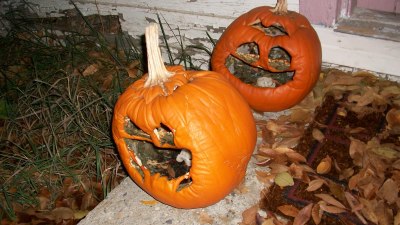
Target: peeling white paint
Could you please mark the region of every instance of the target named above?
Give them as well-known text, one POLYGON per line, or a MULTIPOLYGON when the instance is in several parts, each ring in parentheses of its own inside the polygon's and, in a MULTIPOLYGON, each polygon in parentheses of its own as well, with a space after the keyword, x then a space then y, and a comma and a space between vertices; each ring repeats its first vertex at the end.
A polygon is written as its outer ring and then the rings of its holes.
MULTIPOLYGON (((138 0, 134 1, 128 0, 74 0, 84 15, 96 14, 120 16, 122 29, 138 40, 143 36, 145 27, 151 22, 157 21, 157 13, 161 18, 171 51, 176 55, 181 51, 181 40, 185 46, 200 45, 211 50, 213 46, 207 35, 216 40, 220 37, 223 31, 235 18, 255 7, 266 5, 273 6, 277 0, 223 0, 219 1, 211 0, 199 0, 195 1, 185 0, 171 0, 167 1, 147 0, 138 0)), ((400 43, 334 32, 330 27, 314 26, 321 40, 323 52, 323 62, 365 69, 381 73, 400 76, 400 64, 397 60, 400 56, 400 43)), ((68 0, 27 0, 35 5, 35 9, 42 16, 62 16, 67 9, 72 14, 75 10, 68 0)), ((209 61, 209 56, 205 51, 186 47, 185 51, 190 53, 193 61, 203 69, 208 69, 209 61)), ((290 10, 299 11, 299 0, 288 0, 290 10)), ((162 48, 164 60, 169 63, 165 48, 162 48)))

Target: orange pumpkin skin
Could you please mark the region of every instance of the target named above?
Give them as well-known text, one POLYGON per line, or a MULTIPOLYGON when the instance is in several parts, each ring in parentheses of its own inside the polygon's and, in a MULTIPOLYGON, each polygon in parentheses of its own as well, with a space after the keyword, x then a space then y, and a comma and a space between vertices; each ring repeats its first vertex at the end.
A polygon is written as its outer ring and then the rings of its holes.
POLYGON ((145 76, 128 87, 118 100, 115 106, 112 128, 113 137, 118 148, 120 156, 127 171, 136 184, 156 199, 162 202, 178 208, 195 208, 208 206, 219 201, 232 191, 244 178, 247 165, 255 146, 256 136, 255 123, 249 107, 240 94, 221 75, 211 71, 186 71, 180 66, 167 67, 168 71, 172 71, 176 73, 164 83, 164 90, 159 86, 143 87, 147 76, 145 76), (177 191, 180 182, 185 179, 184 175, 175 179, 170 180, 157 174, 151 175, 147 168, 141 167, 144 174, 143 178, 133 165, 137 160, 135 154, 128 149, 125 139, 143 140, 151 142, 158 147, 185 149, 190 150, 192 157, 192 165, 189 172, 192 182, 189 186, 177 191), (174 146, 160 142, 153 130, 164 124, 174 133, 174 146), (139 128, 152 138, 130 135, 124 130, 124 123, 128 118, 139 128))
POLYGON ((220 38, 213 51, 211 60, 212 70, 224 75, 239 91, 253 109, 260 111, 280 111, 292 107, 301 101, 313 88, 319 76, 322 60, 321 45, 317 34, 309 22, 305 17, 298 13, 290 11, 287 14, 281 15, 271 12, 272 7, 262 6, 254 9, 242 15, 229 25, 220 38), (252 86, 243 82, 232 74, 225 64, 227 57, 232 54, 243 44, 255 42, 259 47, 259 60, 253 63, 252 66, 262 68, 274 72, 281 72, 268 65, 268 54, 273 47, 281 47, 287 51, 291 57, 291 63, 290 68, 286 71, 295 71, 293 79, 285 84, 275 88, 261 87, 252 86), (263 26, 268 27, 278 23, 285 29, 287 35, 271 37, 266 35, 264 32, 251 26, 257 19, 261 22, 263 26))

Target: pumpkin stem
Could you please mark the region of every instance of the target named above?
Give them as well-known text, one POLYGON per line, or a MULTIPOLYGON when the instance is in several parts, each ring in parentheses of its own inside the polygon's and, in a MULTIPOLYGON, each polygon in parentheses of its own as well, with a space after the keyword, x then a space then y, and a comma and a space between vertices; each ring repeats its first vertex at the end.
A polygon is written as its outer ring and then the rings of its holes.
POLYGON ((277 3, 274 9, 270 10, 274 13, 282 15, 283 14, 287 14, 287 9, 288 3, 287 5, 287 0, 277 0, 277 3))
POLYGON ((145 32, 145 36, 147 52, 148 60, 148 77, 145 82, 144 87, 150 87, 156 85, 164 86, 163 83, 169 79, 174 73, 167 70, 164 64, 159 46, 158 24, 152 23, 146 27, 145 32))

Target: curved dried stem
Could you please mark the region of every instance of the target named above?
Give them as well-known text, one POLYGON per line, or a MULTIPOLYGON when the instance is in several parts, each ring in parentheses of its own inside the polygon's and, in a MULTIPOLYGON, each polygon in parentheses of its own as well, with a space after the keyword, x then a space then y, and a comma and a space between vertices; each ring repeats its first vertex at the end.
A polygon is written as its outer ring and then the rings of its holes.
POLYGON ((163 86, 163 84, 166 80, 174 74, 168 71, 165 66, 162 58, 161 53, 159 46, 158 26, 156 23, 152 23, 146 27, 145 34, 146 45, 147 49, 148 63, 148 77, 144 85, 145 87, 149 87, 157 85, 163 86))
POLYGON ((277 0, 277 3, 274 9, 270 10, 273 12, 277 14, 286 14, 288 12, 287 7, 288 7, 287 0, 277 0))

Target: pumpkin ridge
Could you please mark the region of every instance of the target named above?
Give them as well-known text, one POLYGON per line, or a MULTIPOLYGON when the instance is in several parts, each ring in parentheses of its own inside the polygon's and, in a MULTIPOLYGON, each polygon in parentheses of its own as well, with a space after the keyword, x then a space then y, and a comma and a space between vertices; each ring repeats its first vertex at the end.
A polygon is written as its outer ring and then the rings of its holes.
POLYGON ((191 208, 204 207, 218 202, 236 187, 243 179, 245 172, 256 142, 256 132, 255 123, 249 107, 239 92, 232 87, 227 79, 222 77, 218 73, 207 71, 184 71, 182 67, 166 67, 166 70, 174 72, 169 78, 149 87, 145 87, 145 82, 149 79, 147 75, 137 81, 121 95, 116 104, 113 119, 113 136, 123 163, 128 173, 138 186, 158 200, 166 204, 180 208, 191 208), (179 151, 184 152, 190 152, 191 156, 190 166, 178 162, 179 151), (173 168, 173 173, 163 167, 173 168))
MULTIPOLYGON (((213 51, 211 58, 211 66, 213 70, 221 74, 228 79, 231 84, 241 93, 252 108, 258 111, 280 111, 291 107, 298 103, 309 93, 316 82, 319 76, 322 60, 321 45, 317 34, 307 19, 302 15, 296 12, 289 11, 283 14, 276 14, 270 11, 272 8, 268 6, 262 6, 253 9, 240 16, 228 26, 218 41, 213 51), (227 65, 229 57, 240 58, 240 56, 235 55, 238 48, 246 43, 253 43, 257 44, 259 57, 257 61, 250 63, 240 60, 251 67, 247 70, 243 69, 243 74, 234 74, 237 72, 231 72, 227 65), (293 74, 285 83, 277 87, 261 87, 246 83, 241 79, 252 75, 264 76, 262 71, 257 70, 256 74, 252 74, 252 68, 262 69, 273 73, 280 73, 293 74), (270 64, 269 53, 276 47, 283 49, 290 57, 289 66, 280 68, 270 64), (285 31, 284 35, 272 36, 266 33, 265 28, 279 24, 285 31)), ((274 74, 269 79, 274 79, 274 74)))

